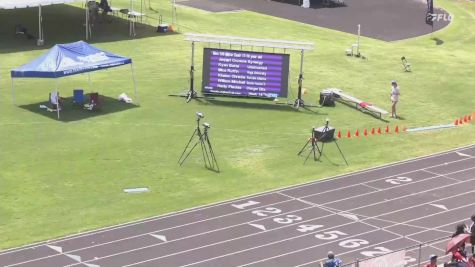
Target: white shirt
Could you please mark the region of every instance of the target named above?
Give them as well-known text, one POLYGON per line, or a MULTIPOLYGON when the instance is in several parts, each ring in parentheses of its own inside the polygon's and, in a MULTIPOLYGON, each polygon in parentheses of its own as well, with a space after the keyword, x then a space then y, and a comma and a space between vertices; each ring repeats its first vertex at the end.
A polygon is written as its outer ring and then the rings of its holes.
POLYGON ((400 91, 399 87, 395 86, 397 87, 392 87, 391 92, 391 101, 398 101, 399 99, 400 91))
POLYGON ((52 93, 51 91, 50 100, 51 104, 57 105, 58 103, 59 93, 57 91, 53 91, 52 93))

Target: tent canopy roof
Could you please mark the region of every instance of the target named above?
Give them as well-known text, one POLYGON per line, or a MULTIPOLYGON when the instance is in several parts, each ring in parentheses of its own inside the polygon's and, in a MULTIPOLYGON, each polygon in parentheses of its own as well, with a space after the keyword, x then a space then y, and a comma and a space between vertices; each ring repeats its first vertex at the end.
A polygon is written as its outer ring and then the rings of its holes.
POLYGON ((55 4, 61 4, 70 3, 78 1, 79 0, 0 0, 0 9, 9 9, 22 8, 42 6, 50 5, 55 4))
POLYGON ((32 77, 41 78, 56 78, 104 69, 132 63, 131 59, 108 52, 97 48, 83 41, 73 42, 75 43, 62 44, 58 44, 53 47, 44 54, 28 63, 12 70, 11 71, 11 77, 17 77, 28 78, 32 77))

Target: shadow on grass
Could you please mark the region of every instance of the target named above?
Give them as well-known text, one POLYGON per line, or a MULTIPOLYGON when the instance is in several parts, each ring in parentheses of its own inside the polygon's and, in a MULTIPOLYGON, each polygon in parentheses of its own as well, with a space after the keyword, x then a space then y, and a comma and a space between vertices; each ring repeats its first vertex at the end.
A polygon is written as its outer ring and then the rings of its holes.
MULTIPOLYGON (((125 103, 113 98, 102 95, 101 94, 99 98, 102 103, 100 109, 92 111, 90 110, 84 109, 82 105, 73 104, 72 97, 64 98, 63 101, 63 106, 60 112, 60 117, 59 121, 64 122, 71 122, 109 114, 117 112, 120 112, 139 107, 137 105, 125 103)), ((41 102, 19 106, 19 107, 37 114, 56 120, 58 120, 56 111, 51 112, 44 109, 40 108, 40 105, 50 106, 46 100, 45 102, 41 102)))
MULTIPOLYGON (((45 39, 45 45, 40 47, 35 44, 38 37, 38 8, 30 8, 10 10, 4 10, 0 9, 0 34, 1 38, 0 47, 0 53, 6 53, 22 51, 27 51, 50 48, 55 44, 62 43, 68 43, 80 40, 85 40, 85 12, 83 8, 67 5, 56 5, 46 6, 42 8, 43 28, 45 39), (29 40, 25 35, 17 35, 15 32, 15 26, 20 24, 26 28, 28 33, 35 37, 29 40)), ((178 33, 156 33, 156 24, 158 27, 159 21, 150 16, 143 20, 143 23, 139 22, 135 23, 136 27, 136 36, 132 38, 129 34, 129 20, 120 13, 116 16, 110 15, 103 17, 100 14, 92 30, 92 37, 88 42, 92 44, 97 43, 118 41, 172 35, 178 33)), ((156 13, 157 18, 160 13, 156 13)))
POLYGON ((233 108, 256 109, 263 109, 280 111, 289 112, 299 112, 315 114, 320 115, 329 115, 325 113, 321 113, 317 111, 313 108, 308 107, 297 109, 293 108, 293 105, 285 103, 274 103, 270 100, 255 100, 258 101, 263 101, 261 102, 250 102, 235 100, 222 100, 213 97, 209 98, 205 98, 198 101, 201 104, 207 105, 208 104, 224 106, 233 108))

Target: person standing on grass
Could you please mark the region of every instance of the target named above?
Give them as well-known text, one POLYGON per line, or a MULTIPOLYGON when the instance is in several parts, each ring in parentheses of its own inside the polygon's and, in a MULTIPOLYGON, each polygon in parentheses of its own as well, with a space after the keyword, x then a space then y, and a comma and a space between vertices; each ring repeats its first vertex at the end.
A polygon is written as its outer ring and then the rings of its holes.
POLYGON ((396 81, 393 80, 391 83, 391 92, 390 97, 392 104, 392 110, 391 117, 393 118, 397 118, 396 107, 397 104, 399 100, 400 93, 400 89, 396 81))

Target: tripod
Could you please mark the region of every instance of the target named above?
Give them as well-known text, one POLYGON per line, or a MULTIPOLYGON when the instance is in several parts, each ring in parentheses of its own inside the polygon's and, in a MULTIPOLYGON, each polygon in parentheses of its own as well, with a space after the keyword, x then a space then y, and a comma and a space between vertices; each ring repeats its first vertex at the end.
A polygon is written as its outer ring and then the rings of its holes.
POLYGON ((203 124, 204 128, 203 132, 199 125, 201 117, 198 116, 197 121, 197 126, 184 149, 179 159, 178 163, 182 166, 191 153, 196 147, 200 142, 202 153, 206 168, 219 172, 220 172, 218 164, 208 136, 208 131, 211 126, 207 123, 203 124), (194 139, 196 139, 194 145, 190 146, 194 139))
POLYGON ((317 141, 317 140, 314 135, 314 129, 312 129, 312 134, 311 136, 304 145, 297 155, 300 156, 305 150, 310 149, 305 159, 304 164, 306 163, 311 154, 313 154, 314 161, 317 161, 320 157, 322 152, 318 146, 317 141), (319 155, 318 159, 317 157, 317 151, 319 155))
POLYGON ((312 136, 306 143, 299 152, 298 155, 301 155, 305 150, 309 148, 309 145, 311 145, 310 150, 303 164, 305 164, 309 157, 313 152, 314 161, 318 161, 323 154, 325 142, 326 143, 334 142, 340 154, 347 165, 349 165, 343 153, 338 144, 337 140, 333 136, 329 136, 330 130, 329 125, 329 121, 327 120, 325 125, 321 131, 321 135, 317 137, 316 132, 317 132, 315 128, 312 129, 312 136), (321 147, 318 146, 318 142, 321 142, 321 147), (319 156, 317 158, 316 154, 318 152, 319 156))

